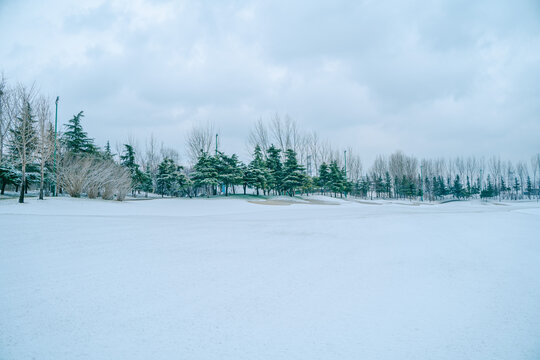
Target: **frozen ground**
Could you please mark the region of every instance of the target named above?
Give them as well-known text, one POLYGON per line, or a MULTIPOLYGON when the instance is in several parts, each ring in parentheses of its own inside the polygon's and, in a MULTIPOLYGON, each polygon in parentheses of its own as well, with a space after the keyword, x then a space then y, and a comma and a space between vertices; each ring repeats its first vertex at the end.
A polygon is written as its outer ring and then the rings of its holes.
POLYGON ((267 206, 238 199, 173 199, 121 202, 67 199, 31 200, 20 206, 13 200, 0 200, 0 359, 310 359, 540 359, 540 208, 537 202, 495 205, 470 202, 412 206, 406 202, 380 205, 334 200, 340 206, 325 206, 324 200, 267 206))

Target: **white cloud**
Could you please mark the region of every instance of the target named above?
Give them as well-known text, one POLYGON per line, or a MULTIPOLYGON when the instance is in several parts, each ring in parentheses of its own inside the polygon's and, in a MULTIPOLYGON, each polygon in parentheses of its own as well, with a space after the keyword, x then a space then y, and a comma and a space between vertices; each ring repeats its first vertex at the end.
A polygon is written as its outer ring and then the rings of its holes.
POLYGON ((540 125, 538 96, 540 75, 540 8, 534 1, 518 1, 513 3, 480 1, 472 4, 464 1, 406 2, 270 2, 252 1, 218 2, 137 1, 77 1, 55 0, 47 3, 15 0, 0 4, 1 66, 11 80, 29 82, 36 81, 44 92, 61 97, 60 117, 63 122, 81 109, 85 110, 87 130, 100 142, 122 140, 129 134, 143 138, 151 133, 181 150, 185 132, 194 122, 211 120, 219 124, 224 135, 222 141, 226 150, 244 153, 244 141, 250 124, 260 117, 269 117, 276 112, 287 113, 307 128, 335 138, 334 143, 352 145, 369 160, 379 153, 400 149, 424 156, 494 152, 514 158, 525 158, 537 150, 537 135, 540 125))

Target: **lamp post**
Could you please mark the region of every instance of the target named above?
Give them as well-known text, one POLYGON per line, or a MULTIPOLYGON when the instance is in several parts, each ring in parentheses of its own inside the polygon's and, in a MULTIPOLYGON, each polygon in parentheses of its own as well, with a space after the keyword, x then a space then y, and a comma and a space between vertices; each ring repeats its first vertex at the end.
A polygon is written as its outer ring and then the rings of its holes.
POLYGON ((56 107, 55 116, 55 123, 54 144, 54 151, 53 164, 53 168, 56 180, 55 181, 53 196, 57 196, 58 185, 57 183, 58 181, 56 165, 57 142, 57 118, 58 108, 59 96, 57 96, 55 103, 56 107))

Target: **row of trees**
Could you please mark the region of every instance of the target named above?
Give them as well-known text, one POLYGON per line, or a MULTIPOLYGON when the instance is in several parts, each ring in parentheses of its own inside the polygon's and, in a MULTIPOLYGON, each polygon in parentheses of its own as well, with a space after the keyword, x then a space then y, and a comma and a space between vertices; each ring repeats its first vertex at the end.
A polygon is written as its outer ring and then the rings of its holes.
POLYGON ((176 151, 161 145, 151 136, 143 152, 132 138, 112 151, 109 142, 101 150, 83 129, 81 122, 85 118, 82 111, 73 116, 58 135, 56 164, 52 158, 55 147, 55 136, 49 99, 39 95, 35 89, 20 85, 9 87, 3 76, 0 80, 0 176, 2 195, 7 185, 16 189, 21 203, 29 186, 39 186, 41 199, 55 188, 72 196, 81 196, 123 199, 130 191, 133 196, 142 193, 157 193, 163 196, 206 196, 250 191, 258 195, 287 195, 319 193, 343 196, 351 195, 368 198, 422 198, 433 200, 451 197, 458 199, 474 197, 516 199, 537 196, 540 185, 540 154, 535 155, 530 162, 503 162, 497 157, 488 158, 418 159, 398 151, 387 157, 379 155, 369 170, 364 172, 359 156, 350 149, 336 150, 314 132, 304 134, 289 117, 281 118, 277 115, 267 122, 260 120, 255 123, 248 138, 251 160, 244 164, 236 154, 228 155, 220 150, 212 123, 195 126, 186 138, 188 163, 183 166, 176 151))
POLYGON ((34 87, 26 87, 20 84, 13 87, 8 86, 3 75, 0 79, 0 170, 1 194, 4 194, 7 186, 13 186, 19 193, 19 202, 23 202, 29 187, 33 185, 39 186, 39 200, 56 189, 78 198, 83 192, 89 197, 101 196, 107 199, 116 198, 122 201, 133 185, 129 168, 114 161, 109 146, 102 152, 82 129, 81 120, 84 115, 82 111, 71 119, 57 138, 52 123, 51 101, 38 93, 34 87))

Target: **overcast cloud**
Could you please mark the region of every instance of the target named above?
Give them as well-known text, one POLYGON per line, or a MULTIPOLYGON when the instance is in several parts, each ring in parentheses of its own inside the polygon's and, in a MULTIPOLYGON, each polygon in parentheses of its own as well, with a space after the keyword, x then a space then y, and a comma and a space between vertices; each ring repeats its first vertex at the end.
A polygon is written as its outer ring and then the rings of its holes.
POLYGON ((85 111, 85 128, 99 143, 125 141, 131 135, 142 145, 150 133, 183 153, 185 135, 194 123, 210 120, 219 125, 223 150, 247 157, 245 142, 249 128, 258 118, 269 119, 274 113, 287 114, 307 130, 315 130, 335 144, 353 146, 367 162, 378 153, 387 153, 398 149, 421 157, 498 154, 505 158, 526 160, 540 148, 540 6, 538 1, 306 1, 202 1, 198 2, 125 0, 107 1, 0 1, 0 67, 11 82, 36 82, 42 92, 53 97, 60 95, 59 120, 62 124, 81 109, 85 111))

